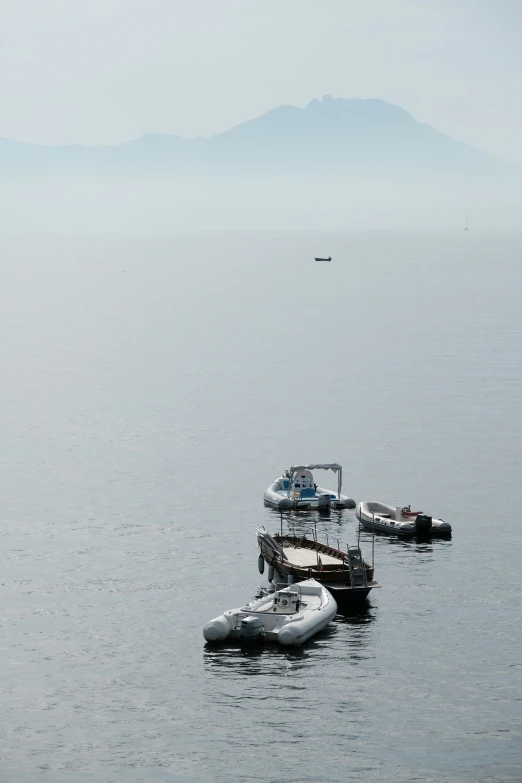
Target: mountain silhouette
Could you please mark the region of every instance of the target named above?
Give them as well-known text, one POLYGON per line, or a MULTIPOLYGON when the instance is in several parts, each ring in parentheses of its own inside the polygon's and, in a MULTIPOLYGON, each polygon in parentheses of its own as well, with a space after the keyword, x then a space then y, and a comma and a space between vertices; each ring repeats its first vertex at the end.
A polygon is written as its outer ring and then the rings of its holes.
POLYGON ((23 171, 92 169, 104 171, 147 170, 214 170, 255 168, 283 171, 296 168, 302 171, 322 169, 390 169, 420 167, 447 168, 479 173, 501 173, 520 168, 442 134, 430 126, 419 123, 404 109, 378 99, 336 99, 326 96, 319 100, 314 100, 304 108, 281 106, 261 116, 238 125, 225 132, 206 138, 187 139, 167 134, 150 134, 115 146, 95 147, 74 145, 66 146, 41 146, 0 139, 0 170, 14 173, 23 171))

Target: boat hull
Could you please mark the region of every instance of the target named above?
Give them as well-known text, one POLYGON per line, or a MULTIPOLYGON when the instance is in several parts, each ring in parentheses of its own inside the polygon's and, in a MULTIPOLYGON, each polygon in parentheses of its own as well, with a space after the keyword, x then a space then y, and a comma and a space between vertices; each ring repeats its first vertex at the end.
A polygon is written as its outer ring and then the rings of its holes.
POLYGON ((353 509, 356 505, 353 499, 343 494, 339 495, 326 488, 318 487, 315 492, 315 497, 309 498, 299 498, 289 497, 286 491, 281 488, 280 481, 276 480, 264 492, 264 504, 278 510, 316 509, 320 510, 341 509, 348 508, 353 509))

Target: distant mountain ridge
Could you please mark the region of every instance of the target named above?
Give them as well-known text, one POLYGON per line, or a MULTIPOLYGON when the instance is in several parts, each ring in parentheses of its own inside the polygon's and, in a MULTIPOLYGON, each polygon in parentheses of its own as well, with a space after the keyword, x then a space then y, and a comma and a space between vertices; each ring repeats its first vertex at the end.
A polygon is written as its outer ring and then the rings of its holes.
POLYGON ((152 171, 170 169, 180 171, 258 167, 271 170, 336 168, 345 169, 391 169, 416 167, 460 169, 479 173, 511 171, 520 168, 491 156, 462 142, 456 141, 429 126, 419 123, 404 109, 377 99, 335 99, 325 95, 321 100, 314 99, 304 108, 281 106, 219 134, 206 138, 185 139, 170 134, 149 134, 115 146, 91 147, 78 145, 60 146, 42 146, 0 139, 0 171, 16 173, 25 171, 91 169, 95 171, 147 170, 152 171))

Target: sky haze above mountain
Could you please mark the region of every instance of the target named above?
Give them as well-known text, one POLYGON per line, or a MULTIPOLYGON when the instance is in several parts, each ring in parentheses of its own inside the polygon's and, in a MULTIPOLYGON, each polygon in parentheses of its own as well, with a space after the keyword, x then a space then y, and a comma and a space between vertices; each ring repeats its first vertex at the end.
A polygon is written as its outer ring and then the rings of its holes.
POLYGON ((520 97, 522 4, 516 0, 339 0, 164 0, 6 0, 0 6, 0 106, 0 137, 45 144, 114 144, 152 132, 192 137, 213 135, 282 104, 304 105, 325 94, 348 98, 378 98, 402 106, 421 122, 497 156, 522 164, 522 102, 520 97))
POLYGON ((522 111, 520 89, 522 70, 522 2, 516 0, 178 0, 4 0, 0 9, 0 232, 166 232, 199 229, 462 229, 467 211, 473 229, 518 229, 522 210, 522 111))

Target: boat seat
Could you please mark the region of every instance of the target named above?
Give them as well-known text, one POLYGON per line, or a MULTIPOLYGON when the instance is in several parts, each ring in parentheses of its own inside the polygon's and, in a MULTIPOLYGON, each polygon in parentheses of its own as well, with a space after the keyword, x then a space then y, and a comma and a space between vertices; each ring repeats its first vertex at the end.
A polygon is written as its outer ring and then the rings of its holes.
POLYGON ((301 582, 301 595, 307 595, 311 596, 313 595, 318 596, 322 596, 322 589, 321 585, 304 585, 303 586, 301 582))
POLYGON ((316 494, 314 489, 310 487, 306 487, 300 490, 300 497, 303 498, 313 498, 317 495, 316 494))

